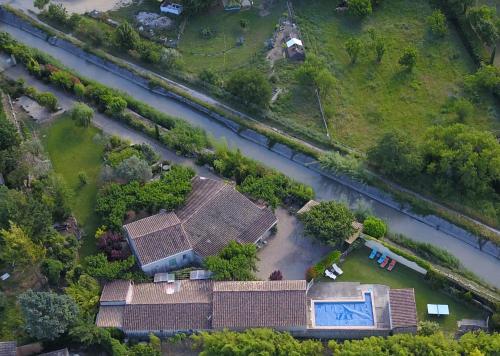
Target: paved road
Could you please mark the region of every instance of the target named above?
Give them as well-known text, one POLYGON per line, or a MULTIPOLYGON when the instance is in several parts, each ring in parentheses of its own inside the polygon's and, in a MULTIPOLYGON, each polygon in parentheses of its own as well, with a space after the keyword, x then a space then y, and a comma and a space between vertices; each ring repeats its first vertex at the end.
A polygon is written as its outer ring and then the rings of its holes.
MULTIPOLYGON (((319 200, 343 199, 350 203, 363 199, 371 205, 374 213, 387 221, 392 232, 404 234, 414 240, 431 243, 447 250, 456 256, 462 261, 463 265, 493 285, 500 287, 500 261, 463 242, 430 227, 402 213, 363 196, 325 177, 270 151, 263 147, 246 140, 204 115, 176 101, 162 97, 140 87, 112 73, 85 61, 59 48, 51 46, 46 42, 27 33, 4 24, 0 24, 0 30, 9 32, 18 40, 30 46, 38 48, 52 55, 68 67, 73 69, 82 75, 123 91, 170 115, 180 117, 193 124, 202 127, 216 138, 225 138, 230 146, 239 148, 246 156, 251 157, 268 165, 301 182, 311 185, 314 189, 319 200)), ((118 135, 130 134, 127 128, 120 126, 115 128, 118 135)))

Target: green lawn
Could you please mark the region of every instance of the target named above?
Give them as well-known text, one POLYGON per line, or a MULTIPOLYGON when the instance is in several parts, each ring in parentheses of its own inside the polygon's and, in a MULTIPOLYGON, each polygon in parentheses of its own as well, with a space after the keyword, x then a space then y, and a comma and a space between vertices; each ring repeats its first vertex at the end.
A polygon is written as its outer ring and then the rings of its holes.
POLYGON ((266 39, 271 38, 279 19, 285 8, 285 2, 277 1, 268 14, 262 14, 258 8, 261 1, 255 1, 252 9, 235 13, 224 11, 220 6, 210 12, 191 17, 188 22, 180 41, 179 48, 183 56, 186 70, 191 72, 198 73, 204 69, 210 68, 225 74, 236 69, 251 66, 261 65, 265 56, 264 52, 266 39), (214 37, 207 39, 202 38, 200 31, 207 27, 215 33, 214 37), (241 29, 240 22, 243 19, 249 22, 246 29, 241 29), (240 36, 244 36, 244 44, 240 46, 235 45, 240 36))
MULTIPOLYGON (((338 85, 330 99, 323 104, 329 117, 329 126, 334 138, 348 145, 365 151, 386 131, 395 128, 411 133, 417 138, 421 137, 426 128, 433 124, 446 123, 456 120, 456 115, 446 109, 452 96, 461 96, 461 84, 465 75, 475 71, 475 66, 454 29, 450 27, 447 35, 442 39, 436 39, 429 33, 426 18, 433 11, 428 0, 386 0, 362 21, 344 13, 337 14, 330 0, 294 0, 294 8, 302 30, 307 53, 316 53, 325 58, 331 71, 338 80, 338 85), (417 65, 412 74, 404 71, 398 63, 402 50, 410 44, 414 45, 418 52, 417 65), (343 45, 349 37, 358 37, 366 44, 356 64, 352 65, 343 45), (373 30, 385 39, 387 50, 380 64, 376 63, 374 49, 370 47, 369 30, 373 30)), ((483 99, 466 123, 482 129, 493 130, 500 128, 500 120, 495 117, 496 106, 491 97, 483 99)), ((287 111, 279 111, 292 117, 305 126, 321 128, 317 119, 306 117, 303 101, 296 101, 292 94, 276 104, 281 107, 288 107, 287 111)), ((290 87, 287 73, 279 85, 290 87)), ((314 103, 314 95, 310 93, 310 102, 314 103)), ((278 70, 278 77, 284 71, 278 70)))
POLYGON ((97 182, 101 169, 102 164, 103 146, 94 140, 95 135, 101 133, 98 129, 91 127, 85 128, 76 126, 72 120, 67 117, 60 117, 44 130, 44 145, 49 154, 55 171, 63 177, 74 194, 71 204, 72 209, 79 223, 83 227, 85 235, 79 256, 84 257, 97 251, 94 238, 95 231, 99 223, 99 218, 94 211, 97 193, 97 182), (79 182, 78 175, 82 171, 88 175, 88 183, 82 187, 79 182))
POLYGON ((430 320, 440 322, 442 329, 446 332, 453 332, 457 326, 457 321, 464 318, 477 319, 485 318, 486 314, 483 310, 471 305, 460 301, 433 288, 421 275, 406 267, 398 264, 392 272, 380 268, 375 261, 369 259, 370 249, 362 247, 349 254, 342 266, 344 273, 338 280, 341 281, 357 281, 363 283, 370 283, 387 285, 393 288, 414 288, 416 296, 417 308, 419 320, 430 320), (436 318, 427 316, 426 304, 449 304, 450 316, 436 318))

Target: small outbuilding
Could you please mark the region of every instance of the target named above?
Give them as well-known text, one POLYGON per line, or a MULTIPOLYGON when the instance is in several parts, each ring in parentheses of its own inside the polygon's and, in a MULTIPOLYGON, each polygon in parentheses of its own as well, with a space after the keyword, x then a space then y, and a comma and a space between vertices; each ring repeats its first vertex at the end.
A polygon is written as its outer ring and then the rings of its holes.
POLYGON ((160 12, 179 16, 178 15, 182 14, 183 10, 183 5, 169 1, 164 1, 160 6, 160 12))
POLYGON ((305 52, 303 44, 301 40, 296 37, 289 37, 287 41, 285 42, 286 46, 286 53, 289 59, 296 60, 301 61, 305 60, 305 52))

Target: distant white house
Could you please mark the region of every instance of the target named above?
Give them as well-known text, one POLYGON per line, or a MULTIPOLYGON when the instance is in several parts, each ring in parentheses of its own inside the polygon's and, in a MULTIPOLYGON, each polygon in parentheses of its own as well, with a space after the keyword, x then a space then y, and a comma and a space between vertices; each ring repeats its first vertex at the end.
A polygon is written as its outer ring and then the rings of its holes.
POLYGON ((183 6, 179 4, 168 1, 164 1, 160 6, 160 11, 163 13, 178 15, 180 15, 183 11, 183 6))
POLYGON ((287 48, 289 48, 293 46, 298 46, 302 47, 303 45, 302 41, 300 39, 294 38, 292 38, 286 42, 287 48))

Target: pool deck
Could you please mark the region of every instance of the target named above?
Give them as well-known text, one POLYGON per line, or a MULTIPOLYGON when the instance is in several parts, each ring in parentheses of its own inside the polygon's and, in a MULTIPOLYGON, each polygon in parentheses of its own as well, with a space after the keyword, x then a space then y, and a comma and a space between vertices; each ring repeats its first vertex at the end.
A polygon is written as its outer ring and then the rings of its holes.
MULTIPOLYGON (((374 312, 375 325, 370 329, 381 329, 386 330, 391 328, 390 321, 389 288, 383 285, 369 284, 362 284, 354 282, 323 282, 316 283, 309 289, 307 294, 308 306, 307 310, 308 316, 308 329, 317 329, 318 327, 314 325, 314 301, 349 301, 364 300, 364 292, 370 292, 372 296, 372 305, 374 312)), ((353 326, 348 329, 366 329, 366 327, 359 327, 353 326)), ((327 328, 334 329, 339 327, 320 327, 323 329, 327 328)), ((346 329, 346 327, 341 328, 346 329)))

